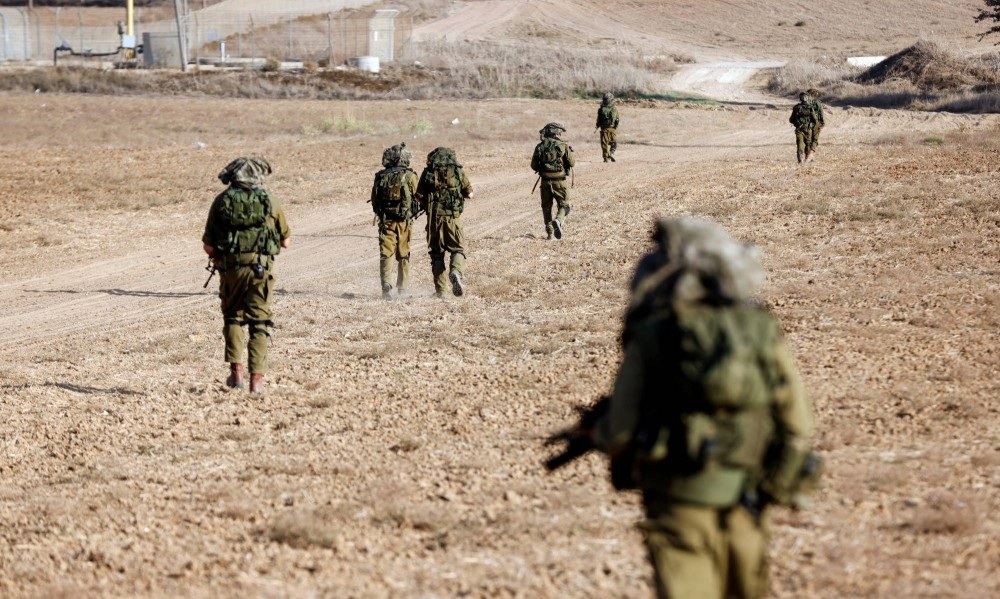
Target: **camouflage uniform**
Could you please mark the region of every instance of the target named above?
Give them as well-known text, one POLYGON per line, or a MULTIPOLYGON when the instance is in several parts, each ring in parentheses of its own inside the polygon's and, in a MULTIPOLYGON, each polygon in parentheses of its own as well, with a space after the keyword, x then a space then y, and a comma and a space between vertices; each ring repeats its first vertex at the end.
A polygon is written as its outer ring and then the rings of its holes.
POLYGON ((566 180, 575 163, 572 147, 560 139, 561 133, 566 131, 565 127, 557 123, 549 123, 539 132, 541 140, 535 147, 530 166, 540 176, 541 207, 547 236, 550 240, 554 234, 557 239, 562 237, 565 220, 570 212, 569 191, 566 180), (551 214, 554 201, 558 208, 554 220, 551 214))
POLYGON ((383 298, 389 299, 392 287, 391 274, 393 258, 397 263, 396 287, 399 297, 405 297, 408 293, 410 261, 410 244, 412 229, 412 220, 416 211, 415 195, 418 181, 416 173, 408 168, 413 154, 402 143, 386 149, 383 154, 382 163, 385 168, 376 173, 371 193, 372 208, 378 219, 380 256, 380 279, 383 298))
POLYGON ((798 162, 811 161, 814 135, 818 119, 817 115, 810 102, 810 96, 803 91, 800 95, 800 102, 793 107, 789 122, 795 126, 795 130, 798 162))
MULTIPOLYGON (((716 226, 692 219, 660 222, 661 249, 644 259, 633 285, 635 292, 623 335, 624 353, 608 408, 591 433, 596 447, 615 457, 641 446, 647 459, 633 462, 634 484, 642 493, 647 519, 641 523, 654 572, 657 596, 662 599, 757 599, 765 594, 769 583, 766 556, 768 537, 764 506, 789 499, 772 480, 784 481, 785 472, 800 473, 808 456, 813 427, 811 407, 794 364, 776 321, 767 311, 748 302, 748 294, 763 278, 754 256, 746 254, 716 226), (755 383, 761 401, 742 411, 729 412, 745 419, 735 444, 719 428, 689 449, 696 423, 723 418, 687 379, 692 337, 683 336, 687 326, 695 327, 705 356, 715 354, 728 333, 748 345, 754 360, 760 360, 760 378, 742 376, 733 395, 745 396, 755 383), (733 460, 711 461, 720 447, 737 446, 746 462, 736 467, 733 460), (724 251, 693 249, 707 234, 723 240, 724 251), (774 447, 780 447, 773 467, 764 464, 774 447), (772 477, 761 473, 770 467, 778 474, 772 477), (733 278, 732 285, 719 279, 733 278)), ((707 378, 701 392, 711 389, 707 378)))
POLYGON ((806 91, 810 96, 810 103, 817 117, 817 122, 814 128, 810 146, 810 155, 815 154, 818 145, 819 137, 821 131, 825 125, 825 119, 822 105, 819 100, 820 92, 816 88, 812 88, 806 91))
POLYGON ((467 175, 451 149, 438 147, 428 155, 427 164, 420 176, 416 192, 420 208, 427 212, 427 242, 432 268, 436 296, 442 296, 450 279, 453 294, 458 297, 464 294, 465 239, 460 217, 464 209, 465 201, 473 198, 473 190, 467 175), (450 264, 446 272, 444 257, 446 252, 450 254, 450 264))
POLYGON ((265 160, 257 158, 239 158, 230 163, 218 176, 229 187, 215 198, 209 212, 202 239, 205 250, 211 257, 220 274, 219 294, 224 322, 225 358, 232 368, 227 384, 232 387, 244 387, 242 364, 244 348, 247 349, 252 392, 263 392, 263 376, 267 371, 268 329, 272 324, 272 304, 274 256, 290 243, 291 231, 281 205, 267 195, 261 186, 266 175, 270 174, 272 168, 265 160), (232 241, 234 228, 225 215, 225 205, 241 195, 264 193, 268 201, 265 222, 257 233, 270 237, 270 243, 261 243, 255 251, 243 251, 232 241), (248 342, 242 326, 247 326, 249 331, 248 342))
POLYGON ((617 146, 617 137, 616 130, 619 124, 619 114, 614 102, 614 96, 609 92, 604 94, 602 99, 602 103, 597 112, 596 128, 600 130, 600 139, 603 161, 606 162, 615 162, 614 156, 617 146))

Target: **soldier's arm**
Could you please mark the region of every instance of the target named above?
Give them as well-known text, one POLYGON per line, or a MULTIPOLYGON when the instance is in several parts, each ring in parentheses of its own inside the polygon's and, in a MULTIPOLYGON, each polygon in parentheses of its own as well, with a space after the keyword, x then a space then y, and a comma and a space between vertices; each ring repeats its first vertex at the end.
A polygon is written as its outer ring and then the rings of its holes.
POLYGON ((216 223, 216 214, 218 207, 222 200, 224 193, 218 195, 213 201, 208 214, 202 238, 204 251, 210 256, 214 256, 215 251, 214 249, 218 240, 218 234, 216 223))
POLYGON ((464 198, 469 199, 473 199, 473 189, 471 183, 463 169, 461 172, 461 176, 460 180, 461 184, 461 192, 464 198))
POLYGON ((531 163, 531 167, 533 171, 537 173, 540 171, 539 158, 539 149, 541 144, 536 145, 536 146, 532 156, 531 163))
POLYGON ((822 127, 825 125, 825 120, 824 115, 823 108, 821 103, 817 102, 816 107, 818 122, 819 126, 822 127))
POLYGON ((575 166, 575 160, 572 147, 567 144, 566 147, 566 152, 564 156, 564 162, 566 166, 566 172, 570 169, 575 166))
POLYGON ((802 380, 786 342, 782 339, 777 340, 774 352, 778 375, 778 384, 775 394, 775 415, 779 432, 785 435, 787 440, 798 449, 806 450, 811 446, 814 430, 812 406, 802 380))
POLYGON ((612 106, 612 127, 617 128, 619 124, 620 117, 616 106, 612 106))
POLYGON ((370 198, 369 202, 371 203, 373 212, 377 213, 376 203, 378 182, 379 175, 376 174, 371 191, 370 198))
POLYGON ((291 230, 282 206, 272 199, 272 212, 274 216, 275 224, 281 239, 280 244, 282 248, 288 248, 291 244, 291 230))
POLYGON ((600 451, 613 456, 624 450, 629 444, 638 424, 639 408, 644 386, 644 373, 642 353, 638 344, 633 342, 628 344, 615 381, 608 411, 598 422, 592 434, 592 439, 595 445, 600 451))

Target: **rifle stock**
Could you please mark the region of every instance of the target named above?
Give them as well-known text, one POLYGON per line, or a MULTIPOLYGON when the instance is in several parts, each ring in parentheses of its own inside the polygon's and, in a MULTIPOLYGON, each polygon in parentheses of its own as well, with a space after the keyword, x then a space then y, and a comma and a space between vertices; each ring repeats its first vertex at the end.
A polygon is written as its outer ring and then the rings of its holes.
POLYGON ((596 449, 591 436, 591 432, 599 420, 608 410, 610 401, 610 396, 603 396, 594 404, 588 408, 578 408, 580 415, 578 422, 574 427, 560 431, 547 438, 545 444, 547 446, 553 445, 563 442, 567 443, 562 452, 547 459, 544 463, 546 470, 551 472, 565 466, 586 454, 596 449))

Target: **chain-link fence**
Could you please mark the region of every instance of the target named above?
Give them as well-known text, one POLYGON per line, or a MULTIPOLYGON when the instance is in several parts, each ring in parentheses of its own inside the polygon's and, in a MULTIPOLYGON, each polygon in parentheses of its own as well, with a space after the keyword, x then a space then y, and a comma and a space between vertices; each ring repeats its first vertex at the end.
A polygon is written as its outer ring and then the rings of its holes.
MULTIPOLYGON (((202 9, 185 11, 180 18, 180 28, 186 41, 189 62, 231 66, 259 66, 270 60, 314 62, 321 65, 338 65, 360 57, 374 57, 383 62, 410 59, 413 55, 413 18, 396 10, 355 10, 371 0, 276 0, 270 4, 281 9, 256 8, 252 11, 233 9, 234 2, 220 2, 202 9)), ((99 55, 112 55, 109 60, 121 60, 114 56, 122 41, 120 21, 124 20, 125 10, 37 7, 0 8, 0 61, 54 61, 56 47, 70 48, 59 56, 59 63, 94 60, 99 55)), ((178 20, 173 10, 140 9, 136 9, 135 30, 137 43, 144 45, 140 65, 179 67, 178 20)), ((255 6, 264 6, 266 2, 255 2, 255 6)))

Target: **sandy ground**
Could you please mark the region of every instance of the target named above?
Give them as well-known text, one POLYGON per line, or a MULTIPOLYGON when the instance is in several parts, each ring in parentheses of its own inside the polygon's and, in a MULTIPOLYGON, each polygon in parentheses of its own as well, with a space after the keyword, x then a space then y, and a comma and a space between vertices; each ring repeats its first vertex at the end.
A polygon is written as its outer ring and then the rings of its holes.
POLYGON ((628 278, 657 214, 690 214, 714 219, 762 247, 770 275, 764 298, 781 318, 815 402, 828 476, 809 511, 773 511, 773 597, 988 597, 1000 595, 1000 410, 1000 199, 994 180, 1000 153, 998 117, 831 108, 818 162, 798 168, 785 106, 624 104, 618 164, 604 165, 592 129, 594 103, 530 101, 350 103, 2 95, 1 255, 0 438, 0 597, 82 597, 650 597, 649 572, 634 524, 642 515, 635 497, 612 492, 600 457, 591 456, 551 476, 542 472, 542 437, 573 419, 573 409, 608 390, 619 354, 616 342, 628 278), (260 399, 225 389, 218 302, 205 280, 199 237, 221 166, 247 151, 266 155, 277 168, 269 188, 286 205, 295 245, 280 256, 269 393, 260 399), (468 296, 434 300, 424 243, 413 247, 415 298, 401 303, 379 300, 376 239, 366 198, 383 148, 404 138, 419 157, 439 144, 456 148, 477 190, 464 218, 469 239, 468 296), (566 239, 546 243, 527 165, 539 126, 552 119, 565 123, 579 160, 566 239), (375 132, 344 135, 307 133, 336 115, 370 124, 375 132))

